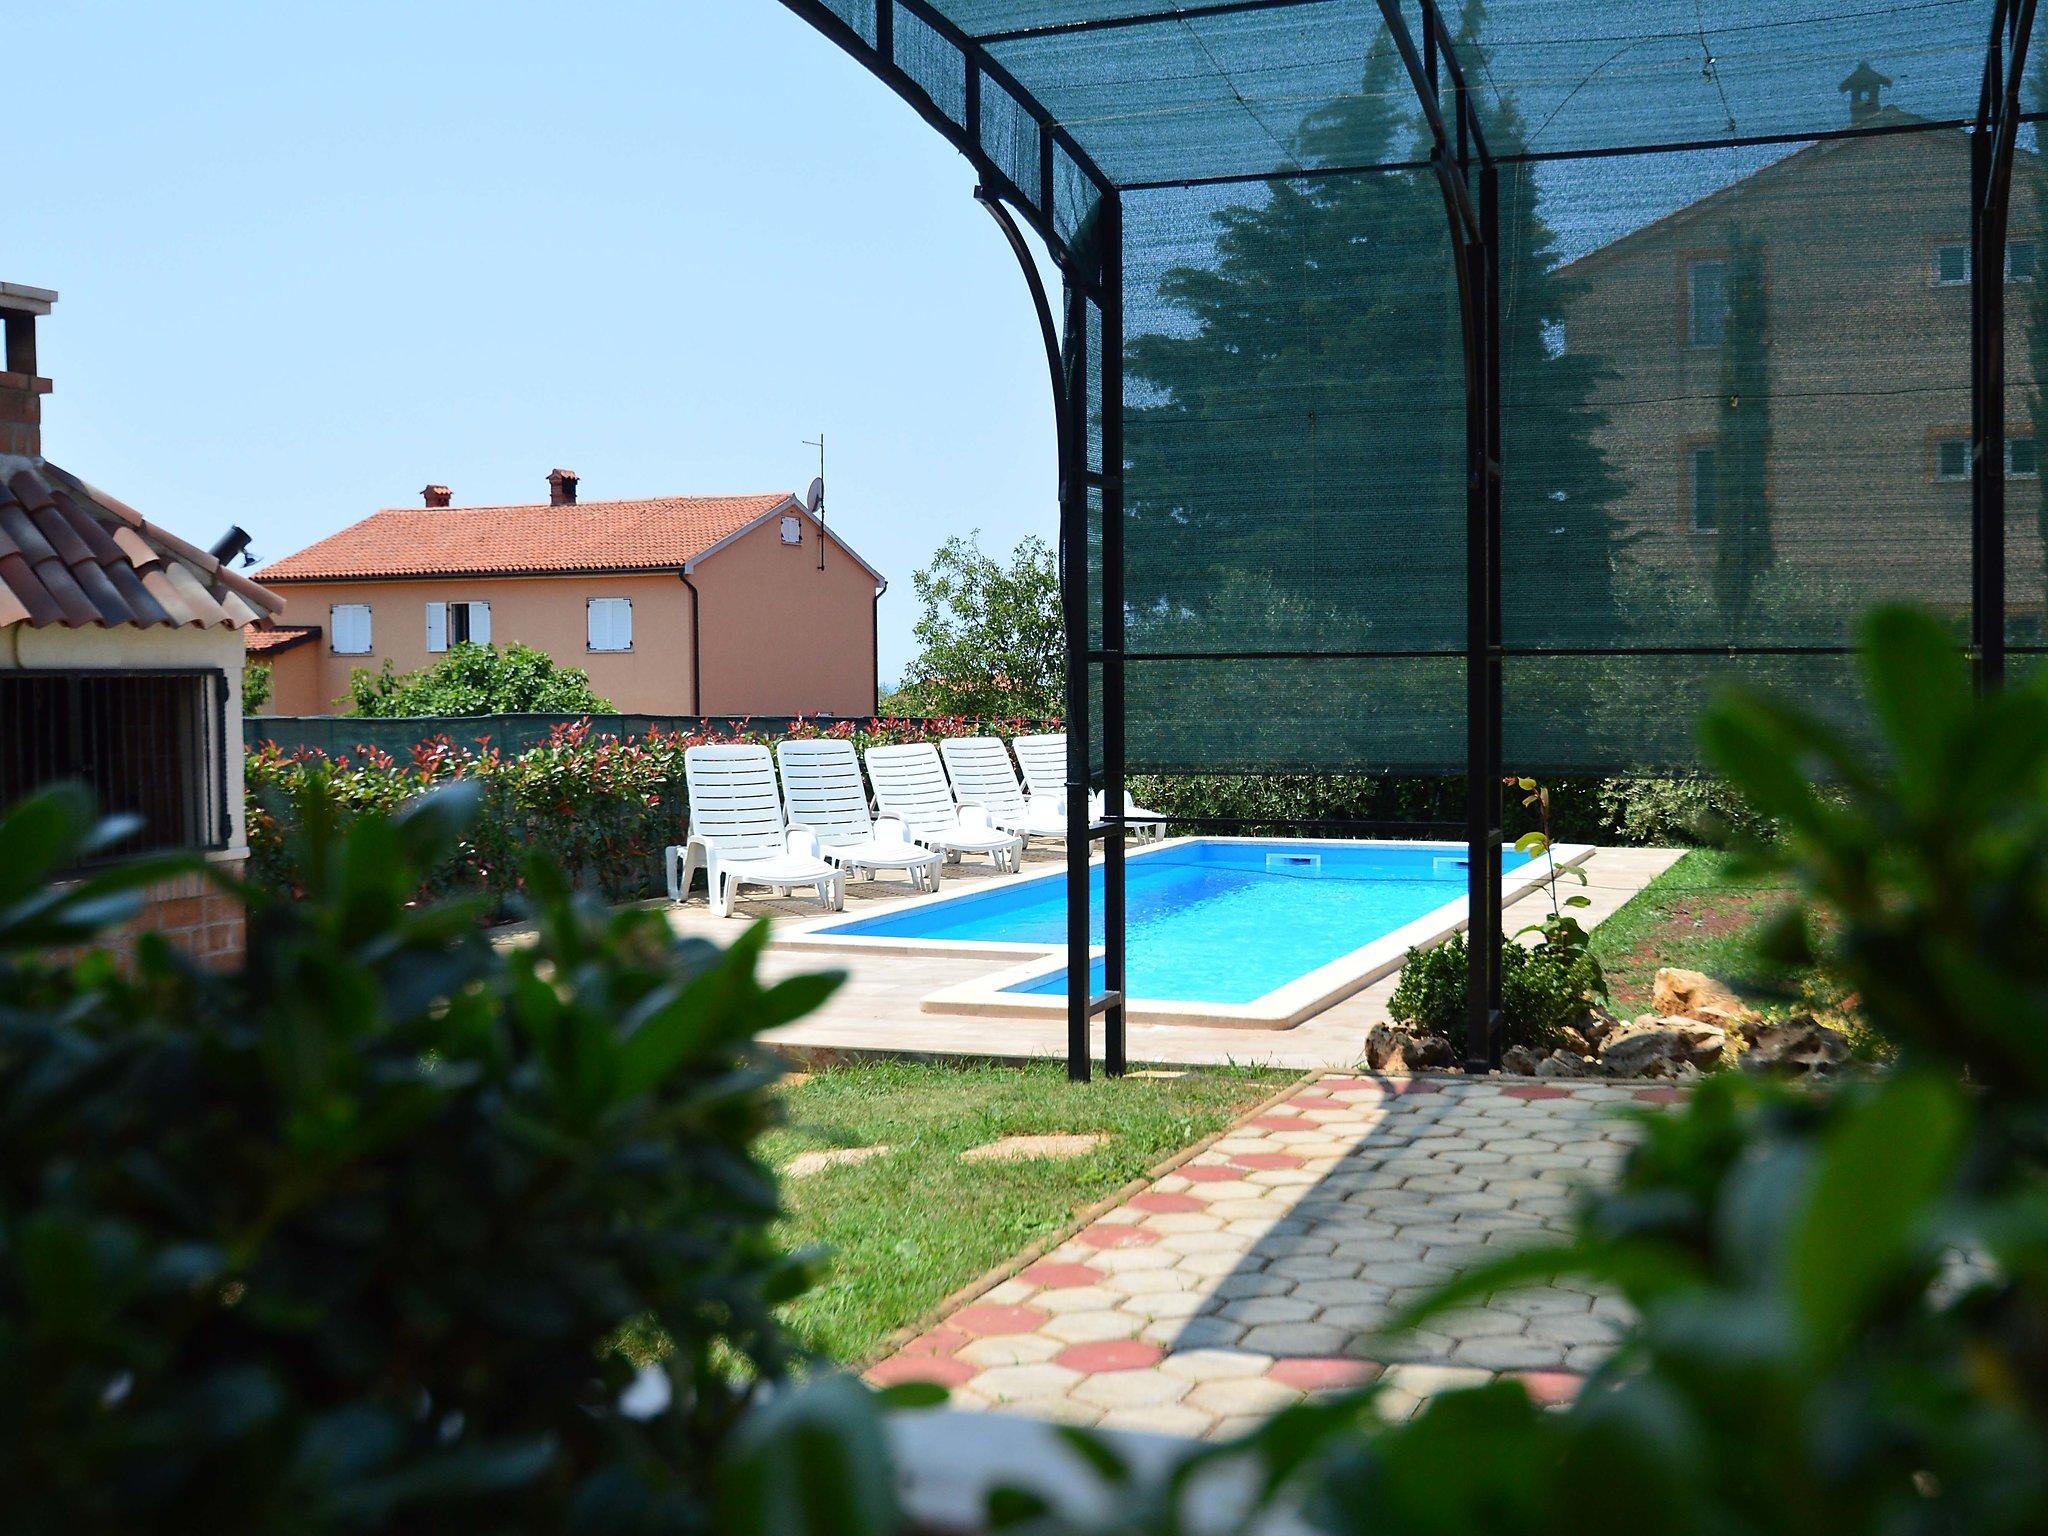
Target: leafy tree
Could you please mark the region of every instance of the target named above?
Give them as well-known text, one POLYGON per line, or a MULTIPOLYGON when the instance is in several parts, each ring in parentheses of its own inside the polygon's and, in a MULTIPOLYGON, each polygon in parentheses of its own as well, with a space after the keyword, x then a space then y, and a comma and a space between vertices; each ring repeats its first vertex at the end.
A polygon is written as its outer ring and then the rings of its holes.
POLYGON ((703 1532, 711 1471, 742 1408, 793 1362, 773 1309, 804 1286, 807 1266, 777 1250, 775 1181, 753 1147, 773 1119, 777 1063, 751 1037, 827 996, 836 976, 756 980, 765 924, 726 949, 675 937, 659 914, 576 898, 546 859, 528 862, 534 943, 499 949, 479 928, 479 902, 415 903, 414 890, 460 838, 473 792, 457 788, 339 827, 332 803, 308 792, 296 816, 307 885, 298 900, 254 900, 247 968, 209 975, 148 937, 129 976, 94 954, 72 967, 50 958, 52 946, 85 945, 136 910, 136 889, 173 866, 164 859, 64 882, 56 877, 127 829, 94 830, 82 793, 48 791, 0 817, 0 1382, 0 1492, 7 1530, 37 1536, 140 1532, 703 1532), (624 1336, 666 1342, 654 1363, 626 1359, 612 1343, 624 1336))
POLYGON ((245 662, 241 683, 241 704, 244 715, 255 715, 272 698, 274 689, 272 668, 267 664, 256 662, 245 662))
POLYGON ((1775 560, 1767 479, 1771 444, 1771 410, 1763 240, 1732 223, 1728 231, 1726 312, 1722 345, 1715 461, 1716 560, 1713 587, 1730 642, 1743 643, 1753 616, 1758 580, 1775 560))
MULTIPOLYGON (((1127 417, 1130 620, 1134 635, 1206 625, 1212 649, 1416 648, 1455 644, 1464 637, 1464 371, 1451 252, 1440 192, 1430 172, 1395 170, 1274 181, 1209 213, 1207 236, 1160 230, 1203 256, 1170 266, 1157 281, 1157 319, 1128 339, 1127 371, 1137 405, 1127 417), (1242 571, 1257 571, 1277 588, 1277 601, 1253 608, 1204 602, 1242 571)), ((1613 621, 1611 505, 1621 488, 1591 436, 1603 419, 1590 402, 1605 365, 1557 342, 1573 291, 1526 167, 1502 171, 1504 563, 1508 586, 1569 570, 1574 602, 1563 608, 1548 599, 1523 621, 1605 638, 1613 621)), ((1419 125, 1389 107, 1409 91, 1384 29, 1368 48, 1361 90, 1308 113, 1286 150, 1299 166, 1411 161, 1423 154, 1419 125)), ((1522 148, 1523 126, 1510 98, 1485 108, 1487 139, 1502 155, 1522 148)), ((1467 73, 1487 77, 1476 3, 1463 16, 1467 73)))
POLYGON ((911 579, 921 610, 914 632, 920 648, 893 700, 897 709, 941 714, 1057 716, 1064 708, 1065 653, 1056 556, 1044 540, 1031 535, 1020 541, 1006 564, 981 550, 978 532, 949 538, 911 579))
POLYGON ((426 716, 463 716, 508 713, 610 714, 614 706, 594 692, 585 670, 559 666, 548 653, 515 642, 501 651, 492 645, 466 641, 454 645, 438 662, 412 673, 396 674, 389 660, 377 675, 360 668, 352 673, 349 685, 350 712, 358 716, 393 717, 426 716))

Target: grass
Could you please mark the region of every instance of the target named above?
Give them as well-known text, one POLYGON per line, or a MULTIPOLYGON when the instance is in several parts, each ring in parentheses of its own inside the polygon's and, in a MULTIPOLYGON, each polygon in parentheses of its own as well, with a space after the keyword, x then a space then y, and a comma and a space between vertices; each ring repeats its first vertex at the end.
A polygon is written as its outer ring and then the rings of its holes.
POLYGON ((1757 931, 1789 898, 1784 888, 1742 879, 1731 873, 1729 856, 1713 850, 1692 850, 1591 932, 1591 949, 1607 974, 1615 1012, 1626 1018, 1648 1008, 1655 969, 1663 965, 1700 970, 1726 982, 1751 1005, 1767 1012, 1797 1001, 1802 977, 1761 961, 1754 948, 1757 931))
POLYGON ((787 1319, 799 1337, 834 1360, 859 1362, 894 1330, 910 1323, 957 1289, 1183 1147, 1224 1126, 1298 1075, 1230 1068, 1189 1069, 1184 1077, 1070 1084, 1053 1061, 1014 1067, 875 1062, 829 1069, 783 1091, 788 1123, 765 1140, 762 1153, 778 1169, 799 1151, 886 1144, 889 1154, 783 1181, 786 1241, 829 1249, 821 1285, 791 1305, 787 1319), (1109 1140, 1078 1159, 962 1163, 958 1154, 1005 1135, 1106 1132, 1109 1140))

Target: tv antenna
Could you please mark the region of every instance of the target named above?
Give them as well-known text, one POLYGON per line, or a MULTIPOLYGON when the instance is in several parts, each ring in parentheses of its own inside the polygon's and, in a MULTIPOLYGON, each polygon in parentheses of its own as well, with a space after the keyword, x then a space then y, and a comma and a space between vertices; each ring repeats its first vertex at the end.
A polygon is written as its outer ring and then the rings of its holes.
POLYGON ((805 446, 815 447, 818 451, 819 472, 809 488, 805 500, 806 509, 817 523, 819 532, 817 569, 822 571, 825 566, 824 508, 825 488, 825 433, 821 430, 818 440, 803 440, 805 446))

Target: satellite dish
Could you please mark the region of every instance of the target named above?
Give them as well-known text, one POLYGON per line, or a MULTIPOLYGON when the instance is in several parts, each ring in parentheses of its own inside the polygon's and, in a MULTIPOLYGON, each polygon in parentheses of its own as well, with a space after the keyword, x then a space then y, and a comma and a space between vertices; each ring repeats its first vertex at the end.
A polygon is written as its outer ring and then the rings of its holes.
POLYGON ((821 475, 813 480, 806 495, 805 502, 806 510, 815 517, 823 503, 825 491, 824 481, 821 475))

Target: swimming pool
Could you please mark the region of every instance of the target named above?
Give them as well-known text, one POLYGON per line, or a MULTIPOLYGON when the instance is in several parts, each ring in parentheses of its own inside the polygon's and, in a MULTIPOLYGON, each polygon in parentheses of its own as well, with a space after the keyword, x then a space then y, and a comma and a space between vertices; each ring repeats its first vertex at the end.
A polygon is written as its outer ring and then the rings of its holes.
MULTIPOLYGON (((1413 943, 1432 940, 1462 921, 1468 873, 1463 845, 1201 838, 1180 840, 1130 855, 1127 874, 1128 994, 1133 1000, 1227 1008, 1237 1012, 1345 959, 1359 956, 1361 975, 1413 943)), ((1064 959, 1066 901, 1063 871, 920 900, 879 916, 821 924, 809 933, 817 940, 921 941, 938 948, 984 945, 997 954, 1035 948, 1041 957, 1012 974, 991 978, 985 987, 1028 1008, 1062 1002, 1068 985, 1064 959)), ((1100 864, 1091 873, 1091 941, 1102 943, 1100 864)), ((1527 870, 1529 857, 1509 849, 1503 855, 1504 874, 1527 870)), ((1103 986, 1099 959, 1092 990, 1103 986)))

